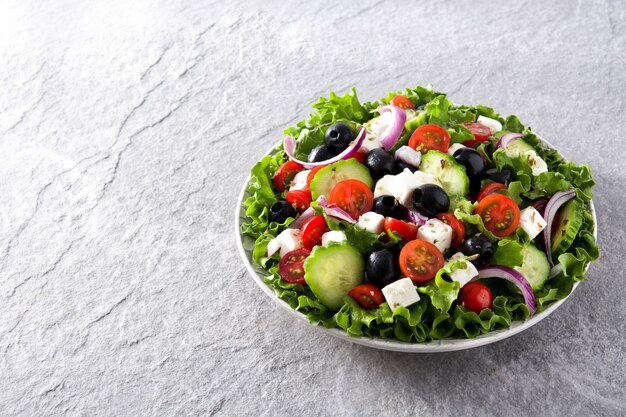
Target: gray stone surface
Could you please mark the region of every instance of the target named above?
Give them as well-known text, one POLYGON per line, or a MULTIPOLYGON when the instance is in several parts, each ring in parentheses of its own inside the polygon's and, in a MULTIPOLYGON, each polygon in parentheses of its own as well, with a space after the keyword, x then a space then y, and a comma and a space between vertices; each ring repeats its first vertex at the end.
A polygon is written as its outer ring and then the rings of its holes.
POLYGON ((122 1, 7 1, 0 3, 0 286, 0 416, 74 415, 79 416, 294 415, 441 415, 616 416, 625 414, 625 216, 626 9, 625 1, 425 2, 296 2, 122 1), (602 259, 589 270, 588 279, 554 315, 526 332, 499 343, 460 353, 415 355, 378 351, 320 335, 317 329, 286 315, 252 282, 236 252, 232 221, 237 195, 250 167, 281 135, 282 128, 308 115, 310 102, 331 90, 343 92, 355 84, 362 99, 376 99, 397 88, 430 83, 459 103, 484 103, 506 114, 515 113, 575 161, 589 163, 598 182, 596 194, 602 259))

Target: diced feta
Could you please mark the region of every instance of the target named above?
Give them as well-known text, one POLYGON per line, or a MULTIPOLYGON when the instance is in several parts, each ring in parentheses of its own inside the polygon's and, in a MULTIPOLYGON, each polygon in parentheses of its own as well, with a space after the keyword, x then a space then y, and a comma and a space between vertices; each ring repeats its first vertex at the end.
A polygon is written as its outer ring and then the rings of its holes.
POLYGON ((408 169, 396 175, 386 175, 377 182, 374 191, 374 197, 378 197, 384 195, 393 195, 402 205, 411 206, 412 202, 412 195, 414 190, 420 186, 426 184, 440 184, 432 175, 419 171, 413 173, 408 169))
POLYGON ((530 165, 532 170, 532 175, 537 176, 544 172, 548 172, 548 168, 546 162, 539 156, 537 154, 533 149, 524 153, 528 156, 530 165))
POLYGON ((498 132, 502 130, 502 124, 497 120, 484 116, 482 116, 482 115, 478 117, 477 122, 481 123, 486 126, 490 128, 492 134, 498 132))
POLYGON ((453 156, 456 151, 458 150, 467 147, 462 144, 458 143, 455 143, 451 145, 450 146, 447 153, 452 156, 453 156))
POLYGON ((378 234, 383 232, 384 228, 384 216, 378 213, 374 212, 367 212, 362 215, 358 218, 357 226, 362 228, 372 233, 378 234))
POLYGON ((382 291, 386 301, 391 309, 394 310, 400 307, 407 307, 419 301, 420 297, 413 283, 410 278, 402 278, 382 288, 382 291))
POLYGON ((312 171, 308 170, 305 170, 298 172, 294 177, 290 185, 289 190, 291 191, 298 190, 302 190, 306 188, 308 174, 312 171))
POLYGON ((534 207, 530 206, 520 211, 520 226, 526 233, 530 239, 534 239, 537 235, 543 231, 547 224, 546 222, 539 212, 534 208, 534 207))
POLYGON ((303 245, 301 240, 300 231, 299 229, 286 229, 268 243, 267 250, 268 256, 270 256, 277 251, 280 250, 280 254, 281 258, 287 253, 293 250, 301 248, 303 245))
POLYGON ((363 152, 367 153, 374 149, 381 148, 382 146, 381 142, 379 138, 375 136, 368 135, 363 141, 359 149, 362 153, 363 152))
POLYGON ((328 231, 322 235, 322 246, 324 246, 331 242, 342 242, 347 240, 347 238, 344 232, 340 231, 328 231))
MULTIPOLYGON (((474 278, 479 275, 477 270, 472 263, 465 259, 460 259, 458 256, 455 260, 451 259, 455 257, 460 254, 455 254, 450 260, 449 264, 457 261, 458 265, 454 267, 449 275, 452 280, 459 282, 461 287, 462 287, 474 278)), ((462 258, 464 256, 460 253, 462 258)))
POLYGON ((453 231, 451 227, 440 220, 434 218, 427 221, 425 225, 421 226, 418 230, 417 238, 428 241, 437 247, 442 253, 451 246, 453 231))
POLYGON ((371 120, 366 126, 367 132, 373 136, 379 138, 381 138, 391 126, 393 124, 394 120, 391 112, 385 112, 371 120))
POLYGON ((380 179, 376 182, 374 190, 374 197, 376 198, 380 196, 387 195, 393 195, 391 189, 391 185, 395 179, 395 175, 385 175, 380 179))

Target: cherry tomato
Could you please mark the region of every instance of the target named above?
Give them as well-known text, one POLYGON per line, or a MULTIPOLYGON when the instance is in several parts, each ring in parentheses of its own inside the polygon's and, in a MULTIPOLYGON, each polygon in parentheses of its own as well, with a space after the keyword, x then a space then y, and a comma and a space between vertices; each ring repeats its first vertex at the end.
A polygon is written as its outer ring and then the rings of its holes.
POLYGON ((406 96, 401 95, 397 95, 391 99, 390 103, 391 105, 405 109, 415 109, 415 107, 411 100, 406 97, 406 96))
POLYGON ((409 143, 410 147, 424 153, 430 150, 437 150, 446 153, 448 150, 450 142, 450 134, 443 128, 433 124, 427 124, 419 127, 414 131, 410 138, 409 143))
POLYGON ((318 166, 314 168, 308 173, 307 178, 306 189, 308 189, 310 188, 310 184, 313 179, 318 171, 325 167, 326 166, 318 166))
POLYGON ((368 153, 360 150, 352 157, 354 158, 358 161, 363 164, 368 153))
POLYGON ((422 283, 432 280, 436 275, 439 269, 443 268, 444 262, 444 257, 440 250, 433 244, 423 240, 417 239, 407 243, 402 249, 400 253, 399 262, 401 271, 415 283, 422 283))
POLYGON ((450 225, 453 230, 453 236, 451 246, 454 248, 459 248, 463 242, 465 235, 465 228, 464 223, 457 219, 455 215, 451 213, 439 213, 436 217, 440 220, 446 224, 450 225))
POLYGON ((418 229, 417 225, 400 220, 390 217, 386 217, 384 221, 384 229, 389 236, 393 232, 394 232, 401 236, 405 241, 410 241, 416 238, 418 229))
POLYGON ((508 188, 505 184, 497 183, 493 183, 489 184, 482 188, 477 197, 476 201, 480 202, 482 199, 488 195, 497 193, 499 191, 508 189, 508 188))
POLYGON ((468 140, 463 142, 463 145, 468 147, 475 148, 473 147, 477 144, 483 143, 481 141, 474 139, 470 140, 468 140))
POLYGON ((471 131, 477 141, 483 142, 489 139, 492 133, 489 127, 483 124, 478 122, 472 123, 462 123, 462 125, 471 131))
POLYGON ((476 313, 480 313, 483 309, 492 308, 493 297, 489 288, 484 284, 477 282, 470 282, 462 287, 459 294, 459 301, 462 306, 476 313))
POLYGON ((306 284, 305 278, 304 263, 307 257, 310 255, 311 251, 305 248, 300 248, 289 252, 282 257, 279 266, 279 272, 283 280, 289 283, 302 284, 306 284))
POLYGON ((360 306, 365 309, 373 309, 377 308, 385 301, 384 296, 381 290, 375 286, 371 284, 363 284, 353 288, 353 289, 348 292, 348 295, 357 301, 360 306))
POLYGON ((479 214, 482 219, 486 229, 493 233, 496 237, 504 237, 509 235, 515 231, 519 224, 520 218, 520 210, 514 201, 509 197, 499 194, 491 194, 484 197, 478 204, 475 210, 475 214, 479 214))
POLYGON ((315 216, 305 222, 301 229, 301 234, 304 247, 308 249, 313 249, 314 246, 321 245, 322 235, 329 230, 324 216, 315 216))
POLYGON ((273 179, 274 184, 277 190, 282 193, 291 183, 296 174, 304 169, 302 166, 295 162, 290 160, 281 165, 275 173, 273 179))
POLYGON ((352 179, 341 181, 336 184, 330 193, 328 200, 330 204, 334 204, 348 213, 352 218, 357 219, 363 214, 371 210, 373 206, 374 199, 373 194, 369 187, 361 181, 352 179))
POLYGON ((301 213, 310 207, 311 200, 312 198, 310 190, 295 190, 287 192, 285 198, 287 202, 291 204, 301 213))

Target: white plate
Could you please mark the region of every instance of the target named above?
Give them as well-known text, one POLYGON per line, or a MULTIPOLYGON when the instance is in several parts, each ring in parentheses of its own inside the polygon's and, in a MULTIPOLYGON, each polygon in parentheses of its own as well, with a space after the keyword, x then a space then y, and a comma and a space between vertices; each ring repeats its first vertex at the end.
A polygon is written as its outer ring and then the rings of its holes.
MULTIPOLYGON (((322 326, 315 326, 318 331, 347 341, 366 346, 385 350, 417 353, 444 352, 463 350, 490 344, 510 337, 527 329, 549 316, 553 312, 571 295, 552 304, 544 310, 525 321, 513 321, 509 328, 493 331, 472 339, 442 339, 424 343, 412 343, 402 342, 395 339, 385 339, 369 337, 356 337, 350 336, 341 329, 329 329, 322 326)), ((250 179, 249 175, 239 195, 235 217, 235 228, 236 240, 239 252, 247 269, 258 286, 276 303, 292 315, 301 320, 308 321, 305 315, 291 308, 288 303, 277 296, 274 290, 265 283, 263 278, 267 273, 252 261, 252 250, 254 246, 254 240, 249 237, 242 236, 240 232, 242 222, 246 218, 243 203, 250 195, 247 190, 250 179)), ((594 230, 594 235, 597 239, 597 220, 594 206, 591 200, 589 207, 593 216, 595 225, 594 230)), ((546 147, 554 149, 552 145, 544 139, 538 136, 546 147)), ((580 283, 576 282, 572 290, 572 293, 580 283)), ((268 154, 272 153, 276 149, 271 149, 268 154)))

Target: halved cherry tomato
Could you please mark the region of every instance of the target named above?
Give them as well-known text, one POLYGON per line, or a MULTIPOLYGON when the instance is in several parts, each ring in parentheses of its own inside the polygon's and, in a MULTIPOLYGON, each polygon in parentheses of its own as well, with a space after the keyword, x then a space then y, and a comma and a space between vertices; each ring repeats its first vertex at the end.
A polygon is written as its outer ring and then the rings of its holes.
POLYGON ((313 179, 318 171, 325 167, 326 166, 318 166, 314 168, 308 173, 307 178, 306 189, 308 189, 310 188, 310 184, 313 179))
POLYGON ((465 237, 465 227, 463 223, 458 219, 457 219, 455 215, 451 213, 439 213, 436 217, 444 223, 450 225, 453 230, 453 233, 451 246, 454 248, 459 248, 463 242, 465 237))
POLYGON ((409 99, 405 96, 401 95, 397 95, 391 99, 390 103, 391 105, 405 109, 415 109, 415 106, 410 99, 409 99))
POLYGON ((470 282, 462 287, 459 293, 459 302, 466 308, 476 313, 480 313, 483 309, 492 308, 493 297, 489 288, 484 284, 477 282, 470 282))
POLYGON ((474 139, 470 140, 468 140, 463 142, 463 144, 464 146, 474 148, 475 145, 478 144, 482 143, 481 141, 474 139))
POLYGON ((334 204, 348 213, 352 218, 357 219, 363 214, 371 210, 374 199, 373 194, 369 187, 361 181, 352 179, 341 181, 334 186, 330 193, 328 200, 330 204, 334 204))
POLYGON ((311 206, 310 205, 312 198, 310 190, 294 190, 286 193, 285 198, 287 202, 291 204, 301 213, 311 206))
POLYGON ((442 253, 436 246, 429 242, 424 240, 417 239, 407 243, 402 249, 400 253, 399 262, 401 271, 415 283, 421 283, 429 281, 433 279, 444 264, 444 258, 442 253))
POLYGON ((363 284, 353 288, 353 289, 348 292, 348 295, 357 301, 360 306, 365 309, 374 309, 379 307, 385 300, 384 296, 381 290, 375 286, 371 284, 363 284))
POLYGON ((392 232, 394 232, 401 236, 405 241, 410 241, 416 238, 418 229, 417 225, 400 220, 390 217, 386 217, 384 220, 384 229, 388 236, 392 232))
POLYGON ((499 194, 491 194, 484 197, 478 204, 475 210, 475 214, 479 214, 482 219, 486 229, 493 233, 496 237, 504 237, 509 235, 515 231, 519 224, 520 218, 520 210, 514 201, 509 197, 499 194))
POLYGON ((308 249, 313 249, 314 246, 321 245, 322 235, 329 230, 324 216, 315 216, 305 222, 301 229, 301 235, 304 247, 308 249))
POLYGON ((489 127, 483 124, 478 122, 472 123, 462 123, 462 125, 471 131, 477 141, 483 142, 489 139, 492 133, 489 127))
POLYGON ((437 150, 446 153, 448 150, 450 142, 450 134, 442 127, 432 124, 427 124, 419 127, 414 131, 410 138, 409 143, 410 147, 419 151, 425 153, 429 150, 437 150))
POLYGON ((358 161, 363 164, 368 153, 360 150, 352 157, 354 158, 358 161))
POLYGON ((295 162, 290 160, 281 165, 275 173, 273 179, 274 184, 277 190, 282 193, 291 183, 296 174, 304 169, 301 165, 295 162))
POLYGON ((282 257, 279 266, 279 272, 283 280, 289 283, 302 284, 306 284, 305 278, 304 263, 307 257, 310 255, 311 251, 305 248, 300 248, 289 252, 282 257))
POLYGON ((482 199, 488 195, 497 193, 499 191, 508 189, 508 188, 505 184, 499 183, 494 182, 494 183, 489 184, 482 188, 477 197, 476 201, 480 202, 482 199))

